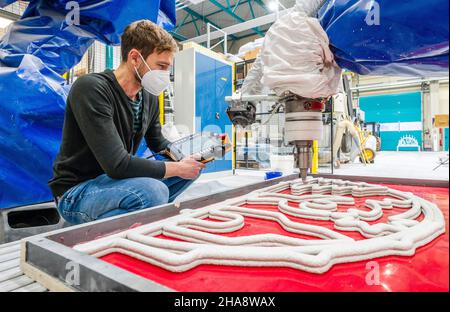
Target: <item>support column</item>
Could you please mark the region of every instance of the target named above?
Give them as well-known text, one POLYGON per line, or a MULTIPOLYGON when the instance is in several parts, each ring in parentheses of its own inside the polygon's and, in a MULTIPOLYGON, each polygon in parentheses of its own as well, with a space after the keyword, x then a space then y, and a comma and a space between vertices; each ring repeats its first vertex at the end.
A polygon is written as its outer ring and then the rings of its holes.
POLYGON ((113 69, 113 58, 114 56, 113 47, 109 45, 108 44, 105 48, 106 50, 106 54, 105 67, 108 69, 113 69))
POLYGON ((435 128, 433 122, 434 119, 437 114, 439 114, 440 89, 439 82, 437 81, 432 81, 430 84, 430 114, 433 143, 433 151, 438 152, 436 151, 440 151, 440 143, 439 145, 440 136, 439 129, 435 128))

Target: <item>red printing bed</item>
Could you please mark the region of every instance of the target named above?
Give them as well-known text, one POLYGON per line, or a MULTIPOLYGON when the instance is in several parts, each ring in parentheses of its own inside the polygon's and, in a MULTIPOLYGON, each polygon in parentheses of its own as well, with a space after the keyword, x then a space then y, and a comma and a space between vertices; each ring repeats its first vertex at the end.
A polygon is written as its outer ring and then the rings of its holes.
MULTIPOLYGON (((374 259, 379 265, 380 279, 378 285, 367 285, 366 276, 371 273, 372 266, 367 266, 369 261, 363 261, 352 263, 335 265, 327 272, 323 274, 313 274, 289 268, 258 268, 202 265, 184 273, 173 273, 133 258, 117 253, 107 255, 100 259, 128 271, 178 291, 197 292, 219 291, 217 292, 337 292, 341 291, 352 292, 406 291, 410 292, 429 291, 449 292, 449 234, 448 229, 449 207, 449 189, 398 185, 385 185, 391 188, 411 192, 438 205, 444 214, 446 222, 446 233, 442 235, 426 246, 419 248, 414 256, 410 257, 392 256, 374 259)), ((272 233, 301 238, 311 238, 306 236, 289 233, 282 229, 280 225, 274 222, 245 217, 246 225, 241 230, 225 235, 230 236, 242 236, 267 233, 272 233)), ((291 220, 323 226, 333 229, 333 223, 326 221, 314 221, 288 216, 291 220)), ((400 209, 395 208, 391 210, 385 210, 381 221, 385 223, 387 216, 400 213, 400 209)), ((358 232, 345 232, 346 235, 356 239, 364 239, 358 232)), ((254 208, 277 210, 275 206, 250 205, 254 208)), ((356 205, 364 209, 364 201, 368 198, 356 199, 356 205)), ((384 197, 367 197, 381 200, 384 197)), ((338 208, 346 210, 348 206, 338 208)))

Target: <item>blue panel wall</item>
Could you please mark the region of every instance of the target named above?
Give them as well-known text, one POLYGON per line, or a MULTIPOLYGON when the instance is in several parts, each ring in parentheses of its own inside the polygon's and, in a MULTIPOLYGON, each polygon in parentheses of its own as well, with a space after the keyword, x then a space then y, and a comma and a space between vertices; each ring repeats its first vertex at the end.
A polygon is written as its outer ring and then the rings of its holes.
MULTIPOLYGON (((207 131, 218 133, 227 133, 231 140, 232 134, 232 130, 231 123, 226 114, 227 104, 224 98, 232 94, 232 66, 205 55, 197 52, 196 59, 196 132, 207 131)), ((231 153, 228 153, 224 159, 215 161, 207 165, 203 173, 231 170, 232 166, 231 153)))
MULTIPOLYGON (((422 148, 423 135, 422 116, 422 96, 421 92, 415 92, 411 93, 406 93, 383 95, 360 97, 360 107, 365 113, 366 122, 377 122, 381 124, 381 129, 382 151, 393 151, 397 150, 397 146, 400 138, 407 135, 414 136, 422 148)), ((418 148, 402 148, 401 151, 416 150, 418 148)))

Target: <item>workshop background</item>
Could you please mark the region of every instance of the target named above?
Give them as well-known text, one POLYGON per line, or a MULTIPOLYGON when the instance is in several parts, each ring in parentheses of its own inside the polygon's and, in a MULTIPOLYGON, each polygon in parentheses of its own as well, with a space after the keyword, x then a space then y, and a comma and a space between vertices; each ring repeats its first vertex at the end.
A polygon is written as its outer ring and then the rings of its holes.
MULTIPOLYGON (((81 9, 81 27, 67 25, 67 0, 41 1, 0 0, 0 245, 67 226, 56 209, 47 182, 52 177, 52 164, 59 149, 67 95, 71 84, 83 75, 117 68, 120 63, 120 35, 126 25, 138 19, 149 19, 163 27, 176 39, 180 49, 171 73, 171 85, 159 98, 164 135, 172 140, 203 131, 228 134, 232 144, 232 152, 208 165, 202 177, 182 196, 182 200, 189 200, 199 193, 209 195, 218 190, 226 190, 265 180, 271 174, 287 176, 296 170, 294 153, 286 138, 285 112, 271 101, 263 100, 256 105, 256 123, 245 128, 235 126, 226 113, 230 103, 226 99, 241 89, 263 47, 266 34, 274 23, 283 17, 296 4, 295 0, 134 0, 94 1, 98 5, 90 6, 91 0, 76 0, 81 9)), ((338 65, 344 69, 341 92, 328 101, 322 116, 323 126, 322 138, 314 142, 312 174, 329 174, 448 182, 449 140, 448 0, 409 1, 377 0, 383 18, 388 21, 372 28, 367 26, 364 18, 369 0, 327 0, 316 15, 330 42, 330 47, 338 65)), ((146 157, 150 152, 143 143, 138 153, 146 157)), ((0 271, 12 269, 9 265, 2 267, 2 254, 0 248, 0 271)), ((448 194, 439 189, 439 203, 448 194)), ((38 289, 34 282, 24 279, 38 289)))

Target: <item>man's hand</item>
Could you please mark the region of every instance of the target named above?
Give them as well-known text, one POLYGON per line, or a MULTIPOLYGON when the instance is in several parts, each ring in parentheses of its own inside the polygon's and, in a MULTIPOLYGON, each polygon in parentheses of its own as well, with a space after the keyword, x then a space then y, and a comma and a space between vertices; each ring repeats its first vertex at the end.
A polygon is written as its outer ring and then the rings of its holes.
POLYGON ((201 170, 206 166, 202 163, 192 158, 187 158, 177 162, 166 162, 166 173, 165 178, 168 178, 176 176, 183 178, 183 179, 192 180, 196 179, 199 175, 201 170))

